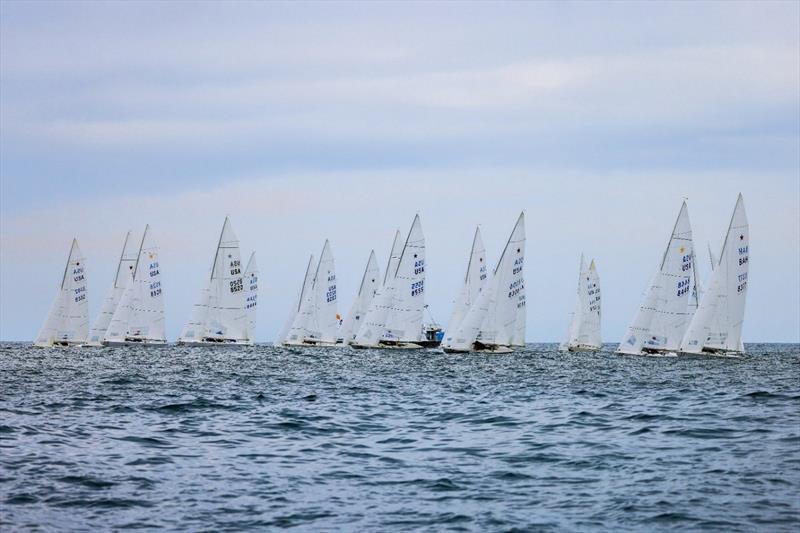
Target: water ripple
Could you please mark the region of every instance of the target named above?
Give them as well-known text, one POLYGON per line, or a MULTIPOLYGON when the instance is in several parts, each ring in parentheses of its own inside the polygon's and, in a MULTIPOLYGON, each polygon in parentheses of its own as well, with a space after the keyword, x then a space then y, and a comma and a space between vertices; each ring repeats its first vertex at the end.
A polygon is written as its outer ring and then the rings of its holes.
POLYGON ((8 530, 68 530, 177 529, 195 531, 231 531, 294 528, 303 531, 650 531, 687 530, 788 532, 800 529, 800 348, 796 345, 751 345, 748 357, 730 362, 711 358, 618 358, 607 350, 597 354, 559 354, 552 345, 531 345, 517 354, 452 356, 432 351, 388 352, 258 347, 238 351, 171 347, 162 349, 38 350, 18 344, 0 343, 0 523, 8 530))

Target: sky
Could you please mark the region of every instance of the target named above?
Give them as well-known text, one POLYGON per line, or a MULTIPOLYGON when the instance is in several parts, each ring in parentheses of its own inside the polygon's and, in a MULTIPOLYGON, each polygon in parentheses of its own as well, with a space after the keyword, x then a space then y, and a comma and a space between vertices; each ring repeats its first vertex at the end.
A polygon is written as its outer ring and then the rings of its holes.
MULTIPOLYGON (((751 231, 751 264, 744 341, 800 342, 800 2, 337 3, 20 2, 0 1, 0 340, 30 340, 35 336, 55 295, 73 236, 87 255, 90 312, 93 320, 113 278, 126 230, 140 234, 148 222, 160 247, 168 339, 176 339, 210 266, 224 216, 230 215, 245 257, 255 249, 261 272, 256 341, 271 341, 286 318, 301 283, 308 257, 330 238, 336 262, 340 313, 349 310, 371 248, 384 269, 395 229, 406 234, 415 214, 420 214, 427 244, 426 300, 435 319, 445 324, 464 274, 475 225, 481 225, 490 263, 495 263, 520 211, 526 211, 527 342, 560 341, 573 308, 580 253, 596 260, 603 293, 603 340, 616 343, 623 335, 658 264, 683 199, 687 198, 697 248, 719 251, 738 192, 743 193, 751 231)), ((700 260, 700 274, 707 278, 710 264, 700 260)))

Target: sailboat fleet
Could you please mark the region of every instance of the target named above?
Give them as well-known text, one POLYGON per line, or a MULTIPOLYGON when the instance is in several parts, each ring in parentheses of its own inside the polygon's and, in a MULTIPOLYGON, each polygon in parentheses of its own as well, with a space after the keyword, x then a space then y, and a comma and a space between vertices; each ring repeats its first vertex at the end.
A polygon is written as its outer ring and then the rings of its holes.
MULTIPOLYGON (((339 313, 335 263, 331 243, 325 240, 318 261, 310 255, 298 292, 275 344, 287 347, 350 347, 356 349, 413 349, 436 348, 448 353, 510 353, 525 345, 526 322, 525 259, 525 213, 519 215, 493 269, 489 266, 480 226, 474 232, 463 278, 444 335, 436 325, 424 324, 426 268, 426 243, 419 214, 415 216, 405 238, 397 229, 383 276, 373 249, 369 254, 355 298, 344 320, 339 313)), ((743 200, 739 194, 718 259, 708 250, 713 272, 705 285, 697 277, 695 249, 686 201, 681 206, 659 264, 643 296, 642 302, 615 353, 620 355, 653 356, 699 355, 736 356, 745 353, 741 336, 745 306, 749 260, 749 231, 743 200)), ((34 344, 39 347, 165 345, 164 300, 158 247, 148 224, 137 244, 130 231, 125 236, 113 282, 103 301, 101 312, 89 328, 86 260, 74 238, 55 299, 34 344)), ((184 346, 253 346, 258 298, 258 269, 254 251, 243 266, 240 246, 229 217, 225 218, 211 264, 177 343, 184 346)), ((595 260, 586 261, 581 254, 574 310, 560 352, 590 352, 602 350, 600 281, 595 260)))

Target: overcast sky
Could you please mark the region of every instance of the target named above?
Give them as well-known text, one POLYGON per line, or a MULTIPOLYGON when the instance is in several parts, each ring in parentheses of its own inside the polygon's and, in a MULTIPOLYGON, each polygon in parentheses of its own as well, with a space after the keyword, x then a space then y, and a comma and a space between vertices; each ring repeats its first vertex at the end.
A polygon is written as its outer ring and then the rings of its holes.
MULTIPOLYGON (((528 342, 557 341, 563 336, 574 301, 580 252, 596 259, 603 292, 603 339, 620 340, 658 263, 683 198, 687 198, 697 247, 719 249, 738 193, 742 191, 751 224, 751 267, 744 341, 800 341, 800 2, 490 3, 90 3, 0 2, 0 339, 32 340, 54 298, 72 237, 77 236, 87 257, 92 320, 113 278, 125 231, 151 224, 160 247, 169 339, 176 338, 211 263, 223 217, 229 213, 245 254, 256 249, 261 270, 257 341, 273 340, 300 286, 309 253, 317 253, 329 237, 336 260, 340 312, 348 310, 372 247, 383 270, 396 227, 406 233, 415 213, 420 214, 427 241, 426 297, 436 318, 445 323, 465 270, 475 225, 480 223, 491 263, 496 260, 521 209, 527 213, 528 342)), ((705 278, 710 270, 706 260, 699 262, 705 278)))

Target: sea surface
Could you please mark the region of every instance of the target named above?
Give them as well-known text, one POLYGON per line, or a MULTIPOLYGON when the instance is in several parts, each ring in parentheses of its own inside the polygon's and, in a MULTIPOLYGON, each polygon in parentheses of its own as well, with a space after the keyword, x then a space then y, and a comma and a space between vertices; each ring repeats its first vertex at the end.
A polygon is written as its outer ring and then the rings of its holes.
POLYGON ((447 355, 433 351, 287 350, 264 345, 242 350, 192 348, 34 349, 23 344, 0 344, 0 531, 87 531, 160 528, 210 532, 291 528, 300 531, 735 531, 796 532, 800 526, 800 345, 750 344, 743 359, 617 357, 611 345, 598 354, 559 354, 553 345, 533 345, 511 355, 447 355))

